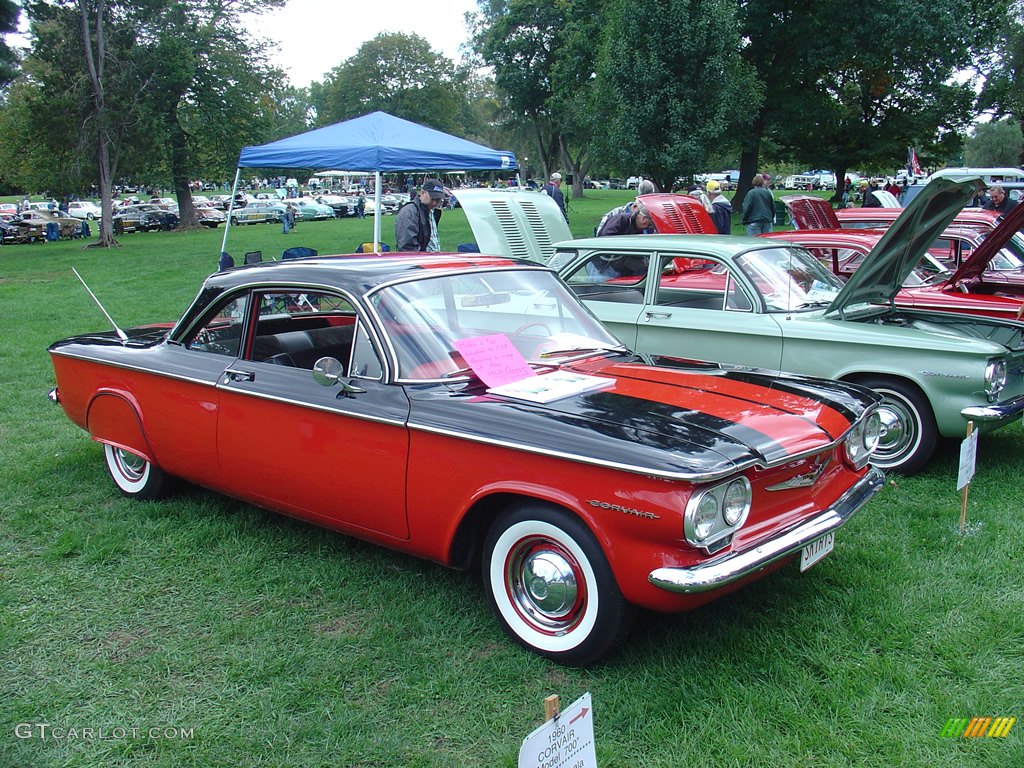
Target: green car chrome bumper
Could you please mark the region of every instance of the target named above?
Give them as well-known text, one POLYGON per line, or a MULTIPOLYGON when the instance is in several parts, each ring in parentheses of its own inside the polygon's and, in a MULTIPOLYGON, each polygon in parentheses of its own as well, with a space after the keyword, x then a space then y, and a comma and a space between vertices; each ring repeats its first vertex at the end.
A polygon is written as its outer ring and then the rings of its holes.
POLYGON ((884 486, 884 474, 874 467, 829 508, 815 517, 796 526, 749 550, 731 553, 690 568, 659 568, 650 573, 648 579, 653 585, 671 592, 684 593, 699 593, 716 589, 763 570, 773 563, 798 551, 807 544, 840 527, 869 501, 884 486))
POLYGON ((968 419, 985 422, 990 421, 997 421, 1015 417, 1024 413, 1024 395, 1010 400, 985 406, 973 406, 965 408, 961 411, 961 415, 968 419))

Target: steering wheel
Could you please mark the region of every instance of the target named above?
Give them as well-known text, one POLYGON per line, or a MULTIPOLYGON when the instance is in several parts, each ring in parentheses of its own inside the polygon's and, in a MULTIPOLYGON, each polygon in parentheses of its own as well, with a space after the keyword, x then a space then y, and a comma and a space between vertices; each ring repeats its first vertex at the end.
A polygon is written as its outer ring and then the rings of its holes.
POLYGON ((547 336, 551 336, 552 335, 549 327, 542 321, 530 321, 520 326, 513 334, 512 333, 510 338, 516 338, 524 334, 529 329, 535 327, 543 328, 547 336))

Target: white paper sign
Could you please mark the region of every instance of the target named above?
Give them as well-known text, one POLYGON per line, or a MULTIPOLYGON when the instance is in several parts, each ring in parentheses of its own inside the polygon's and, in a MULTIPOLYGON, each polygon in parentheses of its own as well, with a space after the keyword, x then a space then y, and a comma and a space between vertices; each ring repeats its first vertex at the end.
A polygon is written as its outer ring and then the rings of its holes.
POLYGON ((978 438, 979 432, 975 431, 962 441, 960 449, 959 465, 957 485, 957 490, 960 491, 969 484, 975 474, 977 453, 978 438))
POLYGON ((593 729, 593 713, 590 693, 586 693, 556 717, 546 722, 524 739, 519 755, 518 768, 597 768, 593 729))

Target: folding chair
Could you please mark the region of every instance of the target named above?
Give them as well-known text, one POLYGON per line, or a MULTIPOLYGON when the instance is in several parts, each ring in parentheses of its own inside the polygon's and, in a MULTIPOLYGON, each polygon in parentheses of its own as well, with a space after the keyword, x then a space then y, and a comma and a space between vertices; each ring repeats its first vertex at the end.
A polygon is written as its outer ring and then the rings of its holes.
POLYGON ((244 260, 244 264, 249 264, 260 263, 262 260, 262 251, 253 251, 245 253, 244 260))
POLYGON ((309 257, 313 257, 318 255, 318 251, 314 249, 306 247, 293 247, 284 250, 281 257, 281 260, 285 260, 309 257))
MULTIPOLYGON (((354 252, 357 253, 374 253, 374 243, 371 241, 360 243, 354 252)), ((375 252, 390 252, 390 247, 387 243, 381 242, 377 244, 380 250, 375 252)))

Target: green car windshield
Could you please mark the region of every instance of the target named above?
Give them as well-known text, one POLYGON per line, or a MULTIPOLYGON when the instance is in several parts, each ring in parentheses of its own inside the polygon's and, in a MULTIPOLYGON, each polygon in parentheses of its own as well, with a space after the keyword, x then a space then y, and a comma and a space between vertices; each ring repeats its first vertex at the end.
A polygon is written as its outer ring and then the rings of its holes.
POLYGON ((842 282, 803 248, 793 247, 781 247, 749 251, 736 257, 735 262, 761 295, 769 312, 786 312, 818 309, 829 306, 843 287, 842 282))

